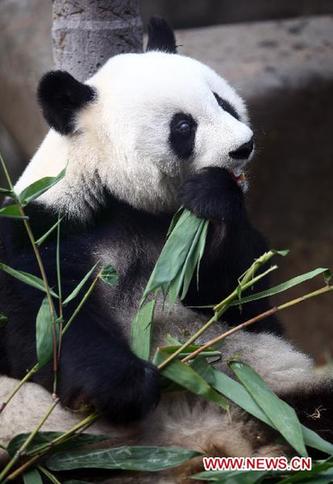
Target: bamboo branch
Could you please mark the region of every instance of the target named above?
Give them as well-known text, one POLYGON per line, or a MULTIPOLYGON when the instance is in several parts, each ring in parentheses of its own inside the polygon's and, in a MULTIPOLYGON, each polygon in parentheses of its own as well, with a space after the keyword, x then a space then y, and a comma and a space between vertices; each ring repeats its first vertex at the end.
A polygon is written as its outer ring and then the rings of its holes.
POLYGON ((203 351, 219 343, 229 336, 240 330, 241 330, 278 312, 293 306, 313 297, 315 297, 333 290, 333 286, 324 286, 324 287, 300 297, 296 298, 278 306, 276 306, 234 327, 222 334, 212 339, 191 353, 181 360, 184 363, 196 357, 203 351))

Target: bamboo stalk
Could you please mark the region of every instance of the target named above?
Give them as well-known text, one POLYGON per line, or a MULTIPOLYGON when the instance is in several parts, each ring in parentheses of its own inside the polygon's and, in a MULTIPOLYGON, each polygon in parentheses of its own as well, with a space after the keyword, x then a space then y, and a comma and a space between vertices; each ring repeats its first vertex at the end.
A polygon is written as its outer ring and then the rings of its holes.
POLYGON ((278 312, 293 306, 313 297, 315 297, 333 290, 333 286, 324 286, 324 287, 300 297, 296 298, 278 306, 276 306, 234 327, 222 334, 212 339, 191 353, 181 360, 184 363, 196 357, 203 351, 209 348, 222 341, 227 337, 242 329, 243 329, 261 320, 278 312))

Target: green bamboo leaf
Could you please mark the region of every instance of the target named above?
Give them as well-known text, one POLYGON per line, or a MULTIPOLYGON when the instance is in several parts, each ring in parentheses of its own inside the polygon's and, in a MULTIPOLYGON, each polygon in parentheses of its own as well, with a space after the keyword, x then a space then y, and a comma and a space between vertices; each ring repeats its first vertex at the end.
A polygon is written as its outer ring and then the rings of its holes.
POLYGON ((79 293, 85 284, 96 268, 98 264, 98 261, 88 272, 76 287, 70 294, 63 302, 63 306, 67 305, 67 304, 75 298, 79 293))
POLYGON ((204 254, 208 230, 209 222, 208 220, 205 220, 202 228, 201 233, 200 239, 198 245, 197 269, 197 288, 199 291, 199 276, 201 261, 204 254))
MULTIPOLYGON (((181 386, 191 392, 217 404, 226 410, 228 408, 228 404, 224 397, 217 392, 191 367, 178 360, 174 360, 161 370, 161 374, 165 377, 181 386)), ((159 349, 155 356, 155 364, 158 365, 164 361, 168 355, 168 354, 159 349)))
MULTIPOLYGON (((0 264, 0 270, 2 270, 13 277, 14 277, 24 283, 31 286, 44 292, 46 292, 46 291, 43 280, 39 278, 38 277, 26 272, 17 270, 10 267, 5 264, 1 263, 0 264)), ((57 294, 50 288, 50 292, 52 296, 58 298, 57 294)))
POLYGON ((302 425, 302 427, 303 437, 306 445, 312 448, 314 448, 329 455, 333 455, 333 444, 327 441, 318 435, 317 433, 310 429, 302 425))
POLYGON ((206 482, 210 482, 230 484, 254 484, 260 481, 269 474, 267 471, 208 471, 204 471, 193 475, 189 478, 196 480, 201 480, 206 482))
MULTIPOLYGON (((36 346, 38 362, 40 367, 44 366, 45 364, 49 362, 52 357, 54 348, 53 347, 53 322, 47 297, 45 297, 42 302, 41 306, 38 312, 36 320, 36 346)), ((58 342, 59 334, 59 325, 57 322, 56 327, 56 342, 58 342)))
POLYGON ((173 302, 179 297, 184 299, 196 268, 202 256, 206 239, 208 222, 198 218, 187 210, 183 210, 181 213, 177 212, 171 224, 174 228, 170 234, 156 263, 145 289, 139 310, 132 323, 132 346, 135 352, 143 358, 150 354, 150 348, 152 325, 153 320, 152 316, 153 306, 151 302, 145 307, 141 305, 145 303, 148 296, 155 293, 159 290, 173 302))
POLYGON ((0 187, 0 194, 6 195, 8 196, 12 196, 13 194, 13 192, 9 189, 8 188, 4 188, 0 187))
MULTIPOLYGON (((272 422, 248 392, 242 385, 225 374, 215 369, 205 361, 206 366, 205 370, 206 380, 220 393, 253 416, 275 429, 278 430, 272 422), (211 374, 207 375, 210 370, 211 374)), ((313 431, 302 425, 303 437, 306 445, 321 451, 329 455, 333 455, 333 444, 325 440, 313 431)), ((201 358, 201 366, 203 365, 205 360, 201 358)), ((196 369, 201 375, 203 370, 196 369)))
POLYGON ((152 299, 141 306, 139 310, 136 314, 132 322, 131 329, 131 346, 134 353, 139 357, 143 359, 148 360, 150 355, 151 331, 156 301, 152 299))
MULTIPOLYGON (((248 392, 242 385, 225 374, 215 369, 208 365, 213 373, 215 381, 211 382, 212 386, 223 395, 253 416, 275 429, 275 426, 248 392)), ((321 451, 329 455, 333 455, 333 444, 325 440, 313 431, 302 425, 302 431, 305 444, 310 447, 321 451)))
POLYGON ((176 293, 173 299, 174 303, 178 296, 182 300, 186 297, 189 287, 196 269, 197 267, 197 284, 198 282, 198 275, 199 265, 204 251, 206 239, 208 224, 208 220, 200 220, 196 232, 194 236, 183 266, 177 278, 176 285, 176 293))
POLYGON ((318 463, 312 466, 312 469, 309 471, 300 471, 293 473, 287 477, 278 481, 278 484, 287 484, 297 482, 305 483, 308 482, 314 483, 317 482, 322 484, 329 483, 331 484, 333 481, 333 462, 331 458, 329 459, 318 463))
POLYGON ((36 199, 60 181, 65 175, 67 169, 63 169, 57 176, 53 177, 45 177, 36 181, 27 187, 19 194, 19 198, 22 204, 22 205, 26 205, 32 201, 36 199))
POLYGON ((154 292, 160 288, 165 296, 172 281, 176 278, 184 264, 189 251, 201 220, 187 210, 184 210, 178 220, 172 232, 166 242, 157 261, 144 292, 143 299, 145 299, 149 294, 154 292))
POLYGON ((109 265, 104 267, 103 271, 101 273, 100 278, 106 283, 111 286, 113 286, 117 284, 119 280, 119 276, 115 269, 114 269, 112 265, 109 265))
POLYGON ((178 222, 184 210, 182 207, 178 209, 178 210, 173 217, 167 232, 167 239, 171 233, 174 229, 178 222))
POLYGON ((15 219, 26 220, 29 218, 26 216, 22 216, 19 209, 19 206, 15 204, 11 204, 13 205, 8 205, 2 208, 0 208, 0 217, 12 218, 15 219))
POLYGON ((49 481, 53 484, 61 484, 61 482, 49 471, 45 468, 43 466, 39 465, 38 468, 39 471, 46 476, 49 481))
POLYGON ((57 221, 49 230, 36 241, 36 245, 40 247, 43 243, 60 224, 64 217, 62 217, 57 220, 57 221))
POLYGON ((330 272, 327 268, 318 268, 311 271, 300 275, 293 278, 283 283, 277 285, 273 287, 250 296, 244 297, 235 301, 231 303, 231 306, 240 305, 263 298, 272 296, 282 292, 286 291, 291 288, 309 280, 321 274, 325 275, 324 276, 330 272))
POLYGON ((39 472, 37 469, 31 469, 29 470, 23 474, 23 478, 24 484, 43 484, 43 481, 39 472))
MULTIPOLYGON (((66 450, 79 448, 80 446, 94 444, 110 439, 110 436, 101 434, 97 435, 85 433, 78 434, 69 440, 57 446, 57 451, 59 450, 63 451, 66 450)), ((56 432, 38 432, 26 450, 29 453, 38 451, 40 447, 63 435, 61 432, 56 432)), ((7 450, 10 456, 13 457, 29 436, 31 433, 22 433, 13 438, 8 445, 7 450)))
POLYGON ((238 378, 275 427, 283 436, 290 445, 301 455, 307 455, 301 425, 295 411, 288 405, 274 394, 260 376, 250 367, 246 364, 238 361, 232 361, 229 365, 238 378))
POLYGON ((159 471, 170 468, 176 467, 197 456, 201 453, 191 450, 173 447, 135 446, 124 446, 122 447, 108 449, 86 450, 74 452, 58 453, 49 457, 46 462, 46 466, 53 471, 59 471, 85 468, 112 469, 138 471, 146 471, 150 472, 159 471))
MULTIPOLYGON (((161 348, 158 349, 164 352, 163 353, 170 355, 179 349, 180 346, 183 346, 180 344, 171 344, 173 345, 159 347, 161 348)), ((202 346, 200 345, 193 344, 188 346, 187 347, 187 348, 178 355, 179 360, 180 359, 190 354, 202 346)), ((206 349, 208 350, 200 352, 200 357, 219 357, 221 356, 221 352, 217 350, 210 349, 206 349)), ((199 358, 198 358, 194 361, 198 361, 201 359, 199 358)))

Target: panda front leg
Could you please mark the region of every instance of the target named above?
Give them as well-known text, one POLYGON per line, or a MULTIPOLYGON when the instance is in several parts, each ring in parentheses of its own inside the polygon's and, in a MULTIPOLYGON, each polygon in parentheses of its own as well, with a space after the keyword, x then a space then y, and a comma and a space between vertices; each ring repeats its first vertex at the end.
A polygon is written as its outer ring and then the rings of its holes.
POLYGON ((104 330, 99 323, 103 318, 103 314, 99 314, 90 303, 65 334, 62 343, 58 392, 61 400, 67 406, 76 408, 82 404, 88 404, 92 405, 101 412, 113 423, 125 423, 135 421, 144 417, 159 402, 159 377, 157 369, 151 364, 140 359, 131 351, 126 340, 117 328, 116 322, 109 321, 107 325, 112 327, 111 331, 104 330))
MULTIPOLYGON (((117 424, 133 422, 143 418, 159 402, 159 377, 157 369, 151 364, 136 357, 130 349, 126 339, 122 334, 116 322, 98 308, 98 302, 93 298, 86 304, 63 336, 58 371, 58 382, 56 392, 64 406, 77 410, 85 406, 92 407, 102 414, 111 422, 117 424), (101 326, 102 321, 107 327, 101 326)), ((32 366, 36 360, 33 322, 36 311, 30 311, 26 300, 24 306, 27 315, 19 313, 17 323, 12 317, 10 331, 7 336, 10 352, 10 369, 8 375, 19 379, 25 375, 26 369, 32 366)), ((52 391, 53 374, 50 362, 33 376, 33 381, 52 391)))

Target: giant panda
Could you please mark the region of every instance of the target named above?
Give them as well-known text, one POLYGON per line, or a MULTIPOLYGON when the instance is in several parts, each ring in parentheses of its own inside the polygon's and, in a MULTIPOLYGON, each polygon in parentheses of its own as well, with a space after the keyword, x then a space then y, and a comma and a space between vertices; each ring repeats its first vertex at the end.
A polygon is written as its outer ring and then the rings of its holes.
MULTIPOLYGON (((255 148, 245 103, 227 82, 207 66, 191 58, 177 54, 174 33, 162 19, 152 19, 146 53, 118 55, 112 58, 83 84, 64 71, 49 72, 39 81, 38 98, 44 115, 51 129, 15 186, 17 193, 41 177, 54 176, 66 167, 66 174, 62 180, 26 208, 35 237, 42 235, 61 217, 61 273, 63 294, 69 294, 94 264, 112 265, 120 276, 115 287, 99 283, 63 339, 57 391, 63 406, 56 409, 43 429, 62 430, 81 418, 70 410, 88 403, 104 415, 91 429, 93 433, 110 433, 112 442, 132 442, 182 446, 223 455, 280 455, 290 452, 278 437, 239 409, 232 407, 228 414, 212 404, 182 393, 160 397, 159 372, 155 366, 134 356, 129 343, 130 326, 150 274, 163 245, 172 217, 181 205, 210 222, 205 253, 200 266, 199 286, 193 281, 185 300, 172 305, 160 302, 155 313, 153 347, 163 344, 168 333, 181 340, 200 327, 207 318, 205 310, 192 308, 218 302, 234 288, 240 275, 267 248, 264 239, 249 221, 244 200, 248 185, 245 174, 255 148)), ((301 419, 328 438, 332 438, 332 382, 314 372, 313 361, 282 338, 278 322, 272 319, 253 327, 253 331, 240 331, 224 341, 218 368, 228 372, 227 362, 234 354, 251 365, 279 395, 295 405, 301 419)), ((0 401, 36 361, 35 342, 35 318, 43 297, 42 293, 1 272, 0 309, 10 320, 0 332, 0 401)), ((34 375, 0 416, 0 443, 7 443, 15 434, 32 429, 51 400, 52 372, 50 364, 34 375)), ((9 266, 38 275, 38 270, 23 224, 0 217, 2 258, 9 266)), ((266 299, 229 311, 222 322, 211 328, 199 342, 221 333, 226 326, 244 321, 268 308, 266 299)), ((40 248, 51 285, 56 286, 56 239, 52 235, 40 248)), ((178 482, 176 474, 170 480, 160 482, 178 482)), ((70 314, 74 305, 65 310, 70 314)))

